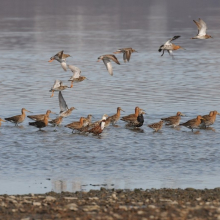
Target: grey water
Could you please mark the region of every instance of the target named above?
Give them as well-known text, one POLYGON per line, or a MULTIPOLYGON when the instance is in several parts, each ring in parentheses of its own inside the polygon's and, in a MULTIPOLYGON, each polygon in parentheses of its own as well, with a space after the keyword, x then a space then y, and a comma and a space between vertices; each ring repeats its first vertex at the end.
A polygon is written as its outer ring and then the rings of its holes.
POLYGON ((68 79, 73 75, 71 71, 64 72, 57 61, 51 63, 47 62, 51 56, 62 50, 72 56, 67 59, 68 64, 77 66, 88 79, 62 92, 69 107, 73 106, 77 108, 70 117, 66 118, 55 133, 54 128, 49 126, 45 128, 45 132, 37 132, 37 128, 28 125, 28 117, 18 128, 10 123, 2 123, 0 130, 0 194, 44 193, 52 190, 56 192, 97 189, 101 187, 129 189, 140 188, 184 188, 188 187, 201 188, 210 188, 219 187, 220 179, 220 118, 217 118, 211 130, 201 130, 194 132, 184 127, 177 129, 163 127, 161 132, 155 133, 146 125, 158 121, 163 117, 175 115, 178 110, 187 115, 180 120, 184 122, 199 115, 206 115, 212 110, 220 111, 220 76, 219 72, 220 66, 219 52, 220 44, 220 2, 215 0, 207 1, 183 1, 167 0, 159 1, 131 0, 111 1, 91 0, 35 1, 6 1, 0 0, 0 49, 1 53, 0 66, 0 118, 18 115, 23 107, 35 114, 45 113, 49 109, 59 114, 58 93, 51 98, 49 91, 56 78, 69 85, 68 79), (103 114, 114 115, 119 105, 124 111, 121 116, 133 113, 137 105, 147 112, 144 125, 138 130, 127 129, 123 121, 118 122, 119 127, 108 126, 99 137, 91 135, 73 134, 64 125, 78 120, 82 116, 93 115, 97 121, 103 114), (139 52, 132 54, 130 63, 123 63, 122 54, 116 55, 121 65, 113 64, 113 76, 109 75, 103 63, 96 62, 100 55, 112 53, 122 47, 132 47, 139 52), (174 60, 166 52, 162 58, 158 50, 159 46, 175 35, 182 36, 174 42, 187 50, 174 51, 174 60), (208 25, 207 33, 214 39, 202 40, 189 39, 197 34, 197 28, 193 21, 201 17, 208 25))

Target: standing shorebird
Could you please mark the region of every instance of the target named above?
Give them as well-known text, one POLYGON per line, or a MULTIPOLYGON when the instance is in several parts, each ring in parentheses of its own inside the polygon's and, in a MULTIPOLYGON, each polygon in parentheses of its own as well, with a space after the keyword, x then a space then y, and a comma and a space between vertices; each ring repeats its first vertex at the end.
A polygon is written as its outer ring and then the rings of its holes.
POLYGON ((73 107, 69 108, 68 107, 65 100, 64 99, 62 94, 60 90, 58 95, 60 110, 60 115, 58 116, 67 117, 71 114, 74 109, 77 109, 73 107))
POLYGON ((6 121, 0 118, 0 128, 1 126, 1 122, 5 122, 6 121))
POLYGON ((60 125, 61 124, 63 120, 63 116, 58 116, 57 118, 50 121, 48 122, 53 125, 54 125, 55 129, 54 127, 54 131, 56 131, 56 127, 60 125))
POLYGON ((97 62, 101 61, 102 59, 110 75, 113 75, 113 71, 112 66, 110 60, 111 62, 111 60, 120 65, 119 61, 117 59, 114 55, 110 54, 106 55, 103 55, 99 57, 98 58, 97 62))
POLYGON ((80 76, 81 72, 81 70, 79 68, 72 65, 68 65, 69 69, 73 72, 73 76, 67 81, 71 81, 71 85, 70 88, 71 88, 73 87, 73 83, 76 82, 81 82, 85 80, 86 79, 88 79, 84 76, 80 76))
POLYGON ((25 112, 30 112, 31 114, 31 111, 29 111, 24 108, 23 109, 22 107, 21 112, 23 114, 14 116, 7 118, 4 119, 7 121, 11 121, 9 122, 15 123, 15 126, 19 126, 17 125, 21 123, 25 120, 26 115, 25 112))
POLYGON ((125 63, 128 62, 129 62, 131 55, 133 52, 138 52, 132 48, 122 48, 120 49, 119 49, 115 52, 113 53, 116 54, 123 53, 123 59, 125 63))
POLYGON ((49 89, 49 92, 52 92, 51 98, 52 97, 54 96, 54 91, 62 91, 66 89, 66 88, 70 88, 68 86, 64 86, 62 82, 63 81, 57 80, 56 79, 53 86, 50 91, 49 89))
POLYGON ((138 107, 135 107, 135 113, 133 114, 128 115, 121 118, 121 120, 126 122, 130 123, 137 120, 138 114, 139 116, 140 111, 144 111, 138 107))
POLYGON ((181 116, 186 116, 180 112, 177 112, 176 116, 172 116, 165 118, 160 119, 168 123, 164 124, 166 125, 170 125, 174 127, 178 126, 180 122, 181 116))
POLYGON ((60 62, 61 65, 65 72, 66 71, 67 71, 66 57, 67 58, 71 56, 69 54, 65 54, 62 52, 64 52, 63 50, 59 52, 53 56, 52 56, 48 62, 53 62, 54 60, 58 60, 56 61, 60 62))
POLYGON ((147 126, 151 128, 156 132, 162 129, 163 125, 163 120, 161 120, 161 121, 157 123, 150 124, 147 126))
POLYGON ((92 133, 96 135, 98 135, 102 133, 105 127, 106 117, 107 119, 108 115, 104 114, 100 123, 91 129, 87 130, 87 132, 92 133))
POLYGON ((47 115, 49 119, 49 115, 52 114, 57 114, 53 112, 50 110, 46 110, 48 111, 44 114, 35 115, 31 115, 27 116, 29 118, 35 121, 40 121, 44 120, 44 116, 47 115))
POLYGON ((160 52, 163 51, 161 56, 165 55, 164 54, 165 49, 170 55, 172 55, 172 51, 174 50, 183 49, 185 49, 181 47, 181 46, 173 44, 172 42, 171 44, 172 41, 179 38, 181 36, 174 36, 174 37, 170 39, 163 45, 161 45, 158 51, 160 52))
POLYGON ((214 124, 214 123, 216 119, 216 115, 220 115, 220 113, 219 113, 215 110, 216 111, 212 111, 208 114, 210 115, 206 115, 202 116, 203 120, 202 119, 201 127, 205 127, 206 128, 213 124, 214 124))
POLYGON ((91 121, 93 116, 90 114, 86 117, 88 118, 84 118, 83 121, 83 125, 81 129, 78 130, 81 132, 87 132, 87 131, 90 127, 92 125, 91 121))
POLYGON ((179 125, 184 126, 192 130, 193 133, 193 129, 199 128, 200 123, 201 124, 203 117, 200 115, 198 115, 197 118, 189 120, 186 122, 179 125))
POLYGON ((79 121, 70 123, 70 124, 65 125, 65 127, 69 128, 73 130, 72 132, 72 134, 74 130, 76 130, 81 131, 79 130, 83 127, 84 123, 84 119, 86 118, 82 117, 81 117, 79 121))
POLYGON ((201 19, 199 17, 199 21, 197 21, 193 20, 197 26, 198 28, 198 32, 197 36, 196 36, 190 39, 205 39, 212 38, 212 36, 206 34, 207 26, 205 22, 201 19))
POLYGON ((106 119, 105 126, 105 127, 109 126, 110 122, 114 127, 115 125, 115 124, 120 118, 120 114, 122 110, 124 112, 121 107, 118 107, 117 109, 117 113, 111 116, 110 116, 106 119))
POLYGON ((29 122, 29 125, 34 126, 38 128, 39 128, 39 130, 40 132, 42 127, 43 128, 47 126, 48 124, 48 117, 50 117, 46 114, 45 113, 44 118, 43 120, 33 122, 29 122))
POLYGON ((130 127, 137 128, 141 127, 144 123, 144 116, 142 115, 146 114, 141 108, 138 115, 138 118, 137 116, 136 120, 131 121, 125 126, 130 127))

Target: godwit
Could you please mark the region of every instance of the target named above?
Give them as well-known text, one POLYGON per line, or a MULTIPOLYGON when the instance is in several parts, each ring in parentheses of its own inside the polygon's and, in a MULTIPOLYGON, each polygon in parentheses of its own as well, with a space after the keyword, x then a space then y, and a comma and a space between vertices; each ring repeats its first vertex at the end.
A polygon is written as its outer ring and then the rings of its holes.
POLYGON ((198 128, 201 123, 201 120, 204 118, 200 115, 198 115, 197 118, 189 120, 186 122, 179 125, 184 126, 192 130, 193 133, 193 129, 194 129, 198 128))
POLYGON ((220 113, 219 113, 215 110, 216 111, 212 111, 208 114, 210 115, 206 115, 202 116, 203 120, 202 119, 201 127, 205 127, 205 128, 213 124, 214 124, 214 123, 216 119, 216 115, 220 115, 220 113))
POLYGON ((9 122, 15 123, 15 126, 19 126, 17 125, 21 123, 24 121, 26 115, 25 112, 30 112, 31 114, 31 111, 29 111, 24 108, 23 109, 22 107, 21 112, 23 114, 14 116, 7 118, 4 119, 7 121, 11 121, 9 122))
POLYGON ((86 132, 92 133, 96 135, 97 135, 101 134, 105 126, 105 122, 107 117, 109 116, 105 114, 104 114, 100 123, 96 126, 91 129, 90 129, 86 132))
POLYGON ((70 85, 71 89, 73 87, 73 83, 76 82, 80 82, 86 80, 84 79, 88 79, 86 77, 82 76, 80 76, 81 72, 81 70, 79 68, 72 65, 68 65, 69 69, 73 72, 73 76, 67 81, 71 81, 71 87, 70 85))
POLYGON ((83 121, 83 125, 81 129, 78 130, 81 132, 87 132, 87 131, 90 127, 92 124, 91 125, 92 115, 90 114, 86 117, 88 118, 84 118, 83 121))
POLYGON ((39 121, 31 122, 29 122, 29 125, 34 126, 38 128, 39 128, 40 131, 42 127, 43 128, 47 126, 48 124, 48 115, 45 114, 44 117, 44 119, 39 121))
POLYGON ((206 34, 207 26, 205 22, 201 19, 199 17, 199 21, 198 22, 194 20, 193 20, 197 26, 198 28, 198 32, 197 36, 196 36, 190 39, 205 39, 212 38, 211 36, 206 34))
POLYGON ((128 115, 121 118, 121 120, 129 123, 134 121, 138 119, 137 118, 139 114, 142 109, 138 108, 140 107, 135 107, 135 113, 133 114, 128 115))
MULTIPOLYGON (((68 124, 64 126, 73 130, 78 130, 79 132, 82 127, 83 127, 84 121, 85 118, 83 117, 82 116, 78 122, 73 122, 69 124, 68 124)), ((73 134, 73 131, 72 132, 73 134)))
POLYGON ((34 115, 28 115, 27 117, 35 121, 40 121, 44 120, 44 116, 47 115, 49 119, 50 112, 52 114, 57 114, 53 112, 50 110, 46 110, 48 111, 44 114, 34 115))
POLYGON ((115 52, 114 53, 114 54, 123 53, 123 59, 125 63, 128 62, 129 62, 131 55, 131 53, 136 52, 137 52, 137 51, 131 48, 121 48, 123 49, 119 49, 115 52))
POLYGON ((141 109, 140 108, 139 114, 136 120, 131 121, 125 126, 129 127, 133 127, 136 128, 141 127, 144 123, 144 116, 142 115, 147 114, 141 109))
POLYGON ((56 61, 60 62, 61 65, 65 72, 66 70, 67 72, 67 68, 66 59, 67 57, 71 57, 70 56, 69 54, 65 54, 62 52, 64 52, 63 50, 59 52, 53 56, 52 56, 48 62, 53 62, 51 61, 58 60, 56 61))
POLYGON ((113 74, 112 66, 110 60, 111 60, 120 65, 119 61, 117 59, 114 55, 110 54, 106 55, 103 55, 99 57, 98 56, 98 60, 97 62, 101 61, 102 59, 110 75, 114 75, 113 74))
POLYGON ((121 107, 118 107, 117 109, 117 113, 107 118, 105 123, 105 127, 109 126, 110 122, 112 125, 116 125, 115 124, 120 118, 120 112, 123 111, 124 112, 121 107))
POLYGON ((54 91, 61 91, 67 89, 65 88, 70 88, 68 86, 64 86, 62 82, 63 81, 57 80, 55 80, 54 84, 50 91, 48 92, 52 92, 51 98, 52 97, 54 96, 54 91))
POLYGON ((165 50, 171 55, 172 55, 172 51, 174 50, 183 49, 185 48, 180 47, 182 46, 176 45, 171 43, 172 41, 179 38, 181 36, 174 36, 174 37, 170 39, 163 45, 161 45, 158 51, 160 52, 163 51, 161 56, 163 56, 165 50))
POLYGON ((60 115, 58 116, 67 117, 71 114, 74 109, 77 109, 73 107, 69 108, 68 107, 65 100, 64 99, 61 92, 60 90, 58 95, 60 110, 60 115))
POLYGON ((181 116, 186 116, 180 112, 177 112, 176 116, 172 116, 165 118, 160 119, 166 122, 167 122, 166 125, 170 125, 174 127, 178 126, 180 122, 181 116))
POLYGON ((5 122, 6 121, 0 118, 0 128, 1 126, 1 122, 5 122))
POLYGON ((163 120, 159 121, 161 122, 151 124, 147 126, 151 128, 156 132, 162 129, 163 125, 163 120))

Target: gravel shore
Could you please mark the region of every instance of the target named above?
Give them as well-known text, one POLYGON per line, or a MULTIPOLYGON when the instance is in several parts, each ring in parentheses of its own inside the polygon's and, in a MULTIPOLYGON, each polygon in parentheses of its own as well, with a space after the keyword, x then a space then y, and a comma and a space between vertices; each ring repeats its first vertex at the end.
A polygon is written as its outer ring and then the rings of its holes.
POLYGON ((80 192, 72 193, 68 192, 56 193, 52 192, 44 194, 12 195, 0 195, 0 219, 5 220, 18 219, 27 220, 46 219, 63 219, 88 220, 92 219, 107 220, 119 219, 142 220, 158 219, 163 220, 169 220, 190 219, 194 220, 209 219, 220 219, 220 188, 199 190, 191 188, 184 189, 158 189, 142 190, 138 189, 132 190, 109 190, 102 188, 99 190, 91 190, 88 192, 80 192))

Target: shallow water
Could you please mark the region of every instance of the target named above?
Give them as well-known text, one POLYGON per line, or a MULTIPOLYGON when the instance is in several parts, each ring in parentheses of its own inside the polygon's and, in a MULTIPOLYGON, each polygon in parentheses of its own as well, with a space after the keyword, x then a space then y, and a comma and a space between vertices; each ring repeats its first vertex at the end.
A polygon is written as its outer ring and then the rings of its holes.
POLYGON ((55 79, 59 79, 68 85, 68 79, 72 75, 70 71, 64 73, 58 62, 48 63, 49 58, 62 49, 73 56, 67 59, 69 64, 76 65, 88 79, 62 92, 69 107, 73 106, 77 108, 70 117, 64 119, 63 124, 55 133, 52 127, 44 128, 45 132, 37 132, 36 128, 28 126, 29 118, 21 126, 16 127, 9 123, 3 123, 0 129, 0 194, 42 193, 53 190, 57 192, 96 189, 103 186, 109 188, 143 188, 178 187, 211 188, 219 186, 220 158, 219 146, 220 142, 220 126, 218 117, 212 130, 203 130, 193 133, 186 128, 175 129, 163 127, 162 132, 154 133, 146 125, 158 121, 163 117, 174 115, 178 110, 188 115, 181 120, 188 120, 197 116, 207 114, 212 110, 220 111, 219 100, 219 77, 220 17, 219 13, 220 5, 217 1, 188 1, 180 2, 168 0, 164 2, 139 0, 137 4, 132 1, 110 1, 103 5, 103 1, 64 1, 57 3, 42 0, 34 2, 24 1, 20 4, 13 1, 0 1, 3 6, 0 10, 0 49, 2 53, 0 61, 1 70, 0 79, 1 96, 0 101, 1 109, 0 118, 8 117, 19 114, 22 106, 36 114, 44 113, 48 108, 58 113, 59 109, 57 93, 51 99, 49 91, 55 79), (140 130, 126 129, 124 122, 120 121, 118 128, 110 126, 99 136, 72 134, 70 130, 62 126, 90 114, 99 119, 104 113, 114 115, 118 106, 125 110, 124 115, 133 113, 136 105, 146 110, 145 123, 140 130), (97 63, 97 56, 110 53, 122 47, 134 47, 139 53, 133 53, 129 63, 123 63, 121 54, 117 55, 121 65, 113 64, 113 78, 108 74, 103 63, 97 63), (172 59, 166 52, 162 58, 157 50, 159 46, 174 35, 182 35, 174 43, 187 49, 174 52, 176 59, 172 59), (208 25, 208 33, 215 38, 206 40, 190 40, 197 32, 196 27, 192 20, 203 17, 208 25))

